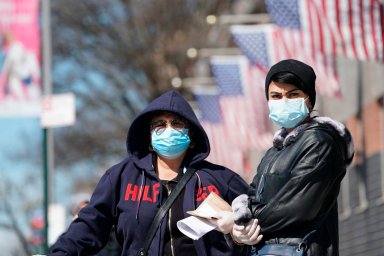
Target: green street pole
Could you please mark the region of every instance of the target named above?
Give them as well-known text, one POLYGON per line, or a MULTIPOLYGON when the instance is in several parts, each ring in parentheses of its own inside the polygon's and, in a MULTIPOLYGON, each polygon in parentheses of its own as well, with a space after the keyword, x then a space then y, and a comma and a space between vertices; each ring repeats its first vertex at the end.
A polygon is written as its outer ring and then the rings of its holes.
POLYGON ((44 186, 43 184, 44 203, 43 207, 44 221, 45 225, 44 226, 43 234, 44 238, 44 242, 43 249, 44 253, 47 253, 49 248, 48 241, 48 218, 49 196, 49 188, 48 190, 49 184, 49 177, 48 150, 47 144, 48 142, 48 130, 47 128, 43 128, 43 178, 44 186))
MULTIPOLYGON (((43 191, 44 195, 44 218, 45 222, 44 229, 44 243, 43 248, 45 253, 48 253, 49 245, 48 241, 49 235, 49 226, 48 213, 49 205, 51 201, 52 194, 51 185, 51 181, 53 170, 53 136, 51 128, 44 127, 43 130, 43 175, 44 187, 43 191)), ((51 37, 50 14, 50 0, 41 0, 41 11, 42 21, 41 25, 42 31, 42 57, 43 89, 43 95, 50 95, 52 90, 51 79, 51 37)))

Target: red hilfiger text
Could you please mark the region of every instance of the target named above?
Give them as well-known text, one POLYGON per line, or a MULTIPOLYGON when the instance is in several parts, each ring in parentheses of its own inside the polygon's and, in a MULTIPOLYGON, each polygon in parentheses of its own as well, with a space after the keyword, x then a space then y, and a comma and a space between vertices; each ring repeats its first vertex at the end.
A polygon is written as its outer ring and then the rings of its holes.
MULTIPOLYGON (((160 183, 157 183, 151 186, 150 185, 140 186, 132 184, 128 184, 126 188, 125 197, 124 196, 125 201, 138 201, 140 196, 142 201, 154 202, 153 203, 157 202, 160 191, 160 183)), ((219 191, 216 186, 212 185, 208 185, 210 186, 205 186, 200 188, 196 190, 195 195, 196 201, 200 201, 205 199, 211 192, 213 192, 219 195, 219 191)))

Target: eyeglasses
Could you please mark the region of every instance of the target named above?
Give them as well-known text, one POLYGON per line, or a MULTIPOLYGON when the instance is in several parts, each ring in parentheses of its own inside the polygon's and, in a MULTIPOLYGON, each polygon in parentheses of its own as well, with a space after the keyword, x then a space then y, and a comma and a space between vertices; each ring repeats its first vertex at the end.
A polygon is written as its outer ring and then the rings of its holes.
POLYGON ((168 122, 173 129, 180 131, 185 128, 188 128, 188 122, 184 120, 178 119, 174 119, 167 122, 166 120, 158 120, 150 123, 150 129, 151 131, 155 131, 157 135, 158 135, 162 134, 165 130, 167 126, 167 124, 168 122))

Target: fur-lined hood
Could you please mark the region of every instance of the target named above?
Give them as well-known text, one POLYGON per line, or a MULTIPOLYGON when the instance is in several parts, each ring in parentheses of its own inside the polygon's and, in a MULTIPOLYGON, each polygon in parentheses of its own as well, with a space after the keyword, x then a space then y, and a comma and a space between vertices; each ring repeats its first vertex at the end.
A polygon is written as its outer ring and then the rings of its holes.
POLYGON ((314 123, 325 124, 330 125, 337 133, 341 137, 345 144, 345 160, 347 165, 351 164, 354 154, 354 146, 353 139, 348 129, 341 123, 328 117, 313 117, 310 122, 305 123, 297 127, 289 133, 288 133, 286 129, 284 128, 279 129, 275 134, 273 140, 273 147, 280 149, 287 146, 292 143, 295 142, 298 136, 301 132, 305 130, 314 123))

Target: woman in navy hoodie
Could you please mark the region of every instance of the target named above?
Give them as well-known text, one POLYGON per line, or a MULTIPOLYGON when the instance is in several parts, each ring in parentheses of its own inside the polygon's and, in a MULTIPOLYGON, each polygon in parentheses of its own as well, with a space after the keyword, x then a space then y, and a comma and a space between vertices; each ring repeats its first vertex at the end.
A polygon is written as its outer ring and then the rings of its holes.
POLYGON ((178 92, 171 91, 162 95, 153 101, 134 119, 128 132, 127 143, 128 156, 124 160, 108 169, 99 182, 87 207, 83 208, 70 226, 67 233, 57 241, 48 255, 92 255, 101 250, 108 240, 111 228, 115 226, 117 239, 122 248, 122 255, 136 255, 142 245, 151 224, 157 212, 188 167, 192 167, 197 170, 174 203, 160 224, 148 251, 148 255, 237 255, 242 248, 236 245, 229 245, 222 232, 227 233, 231 230, 232 226, 227 228, 219 227, 221 232, 214 230, 195 241, 182 234, 176 226, 176 221, 189 216, 184 212, 196 209, 211 191, 216 193, 230 203, 239 195, 247 192, 247 184, 239 175, 222 166, 216 165, 205 160, 209 154, 210 148, 208 137, 189 104, 178 92))

